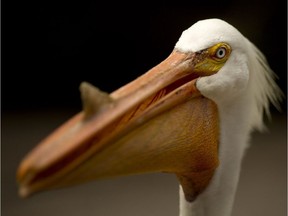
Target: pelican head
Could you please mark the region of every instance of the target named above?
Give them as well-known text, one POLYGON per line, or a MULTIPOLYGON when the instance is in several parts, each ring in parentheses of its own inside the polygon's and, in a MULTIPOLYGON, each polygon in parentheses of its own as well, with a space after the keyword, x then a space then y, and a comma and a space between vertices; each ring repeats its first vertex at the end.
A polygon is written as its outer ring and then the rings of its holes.
POLYGON ((254 129, 263 129, 263 112, 269 113, 270 101, 277 107, 281 94, 275 82, 273 73, 260 51, 234 27, 220 19, 207 19, 196 23, 182 33, 172 52, 164 61, 133 81, 109 94, 85 82, 80 85, 81 94, 83 102, 83 111, 77 114, 47 137, 23 159, 19 167, 17 177, 20 187, 19 191, 21 196, 27 196, 40 191, 73 185, 93 180, 118 176, 156 172, 174 173, 178 178, 180 185, 180 215, 226 216, 230 214, 237 185, 243 155, 248 145, 250 133, 254 129))

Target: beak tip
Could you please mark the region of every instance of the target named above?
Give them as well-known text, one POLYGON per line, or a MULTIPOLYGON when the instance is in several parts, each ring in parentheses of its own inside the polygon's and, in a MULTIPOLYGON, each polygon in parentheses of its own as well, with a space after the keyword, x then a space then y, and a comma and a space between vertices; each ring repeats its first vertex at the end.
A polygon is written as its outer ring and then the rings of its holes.
POLYGON ((18 193, 19 197, 23 198, 27 198, 33 194, 34 192, 33 188, 31 186, 30 188, 30 183, 34 176, 33 172, 31 172, 31 170, 24 166, 25 167, 20 167, 23 168, 18 170, 16 178, 19 186, 18 193))

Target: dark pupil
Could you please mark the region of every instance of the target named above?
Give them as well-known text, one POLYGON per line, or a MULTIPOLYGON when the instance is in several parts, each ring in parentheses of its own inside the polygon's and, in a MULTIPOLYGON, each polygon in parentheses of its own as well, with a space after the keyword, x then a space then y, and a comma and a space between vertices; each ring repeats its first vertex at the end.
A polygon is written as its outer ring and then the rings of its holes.
POLYGON ((220 49, 218 53, 221 58, 222 56, 224 53, 224 52, 221 48, 221 51, 220 49))

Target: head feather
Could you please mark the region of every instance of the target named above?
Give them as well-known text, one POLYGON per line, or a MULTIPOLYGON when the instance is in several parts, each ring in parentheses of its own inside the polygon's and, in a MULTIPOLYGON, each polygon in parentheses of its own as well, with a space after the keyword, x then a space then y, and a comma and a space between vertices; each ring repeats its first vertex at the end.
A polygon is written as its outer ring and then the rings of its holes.
POLYGON ((259 49, 252 43, 246 38, 248 45, 248 55, 249 61, 248 65, 250 74, 248 75, 250 76, 248 88, 251 88, 247 91, 251 93, 251 100, 252 116, 251 120, 253 121, 251 124, 252 128, 259 130, 265 129, 264 120, 264 113, 270 118, 270 104, 272 104, 276 109, 281 110, 280 104, 283 98, 284 94, 279 87, 276 82, 277 76, 270 67, 265 57, 259 49))

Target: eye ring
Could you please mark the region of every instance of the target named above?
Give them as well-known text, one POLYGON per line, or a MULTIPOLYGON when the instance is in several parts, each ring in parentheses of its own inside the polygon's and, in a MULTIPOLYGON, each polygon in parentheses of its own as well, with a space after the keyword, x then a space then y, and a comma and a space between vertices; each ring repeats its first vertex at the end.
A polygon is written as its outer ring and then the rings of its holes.
POLYGON ((215 55, 215 57, 219 59, 223 59, 226 55, 227 53, 227 49, 226 48, 222 46, 223 47, 219 47, 216 52, 215 55))

